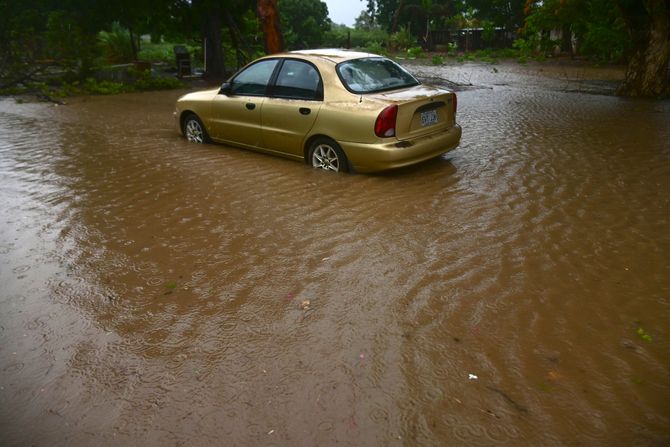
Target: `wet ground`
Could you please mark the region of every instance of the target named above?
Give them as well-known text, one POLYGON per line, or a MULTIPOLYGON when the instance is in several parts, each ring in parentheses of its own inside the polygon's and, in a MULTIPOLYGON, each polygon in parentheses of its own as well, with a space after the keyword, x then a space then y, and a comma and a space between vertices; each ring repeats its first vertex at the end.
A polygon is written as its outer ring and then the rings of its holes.
POLYGON ((443 157, 409 169, 378 176, 330 174, 294 162, 232 148, 189 144, 172 130, 172 104, 181 91, 74 99, 66 106, 0 100, 0 444, 5 445, 278 445, 469 445, 663 446, 670 440, 670 103, 579 93, 565 85, 607 85, 584 75, 552 76, 522 67, 466 64, 454 67, 413 67, 425 77, 443 77, 476 87, 459 92, 459 120, 464 129, 461 147, 443 157))

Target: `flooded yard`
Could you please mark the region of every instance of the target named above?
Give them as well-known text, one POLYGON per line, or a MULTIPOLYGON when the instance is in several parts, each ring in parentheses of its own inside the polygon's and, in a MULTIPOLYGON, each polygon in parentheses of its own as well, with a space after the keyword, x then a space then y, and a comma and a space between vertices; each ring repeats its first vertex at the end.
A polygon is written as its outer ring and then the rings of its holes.
POLYGON ((558 70, 540 75, 522 67, 469 64, 451 67, 411 67, 426 78, 446 78, 472 87, 458 92, 458 120, 464 129, 460 147, 442 158, 379 176, 329 174, 295 162, 225 146, 189 144, 174 131, 172 112, 175 99, 184 92, 161 92, 75 99, 65 106, 0 99, 0 443, 5 446, 172 445, 291 446, 362 445, 535 445, 662 446, 670 441, 670 103, 582 93, 608 87, 585 72, 573 77, 558 70))

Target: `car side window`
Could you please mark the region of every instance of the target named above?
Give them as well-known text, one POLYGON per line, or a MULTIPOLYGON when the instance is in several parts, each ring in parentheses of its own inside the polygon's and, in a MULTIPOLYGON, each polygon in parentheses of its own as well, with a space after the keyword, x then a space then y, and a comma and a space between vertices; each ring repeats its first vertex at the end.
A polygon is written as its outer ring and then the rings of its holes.
POLYGON ((248 67, 238 74, 231 82, 231 93, 234 95, 239 95, 262 96, 266 94, 268 84, 278 62, 277 58, 269 60, 263 60, 248 67))
POLYGON ((303 61, 286 59, 280 71, 271 94, 277 97, 293 99, 316 100, 323 100, 323 88, 321 78, 316 68, 312 65, 303 61))

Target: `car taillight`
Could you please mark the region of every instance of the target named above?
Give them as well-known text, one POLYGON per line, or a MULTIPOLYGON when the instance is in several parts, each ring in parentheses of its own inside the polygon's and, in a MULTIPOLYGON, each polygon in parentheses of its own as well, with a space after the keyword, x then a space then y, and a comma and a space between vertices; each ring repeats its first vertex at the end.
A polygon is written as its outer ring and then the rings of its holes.
POLYGON ((397 105, 391 105, 382 110, 378 116, 375 123, 375 134, 379 137, 390 137, 395 136, 395 132, 396 122, 398 107, 397 105))
POLYGON ((452 103, 453 107, 453 113, 455 117, 457 110, 457 97, 456 93, 452 93, 453 95, 453 99, 452 103))

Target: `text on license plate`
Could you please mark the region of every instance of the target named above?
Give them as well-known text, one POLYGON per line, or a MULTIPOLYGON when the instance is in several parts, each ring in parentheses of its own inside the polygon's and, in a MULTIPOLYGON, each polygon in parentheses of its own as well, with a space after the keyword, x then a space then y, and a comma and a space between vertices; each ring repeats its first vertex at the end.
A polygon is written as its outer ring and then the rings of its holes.
POLYGON ((438 120, 438 117, 437 110, 431 110, 429 111, 421 112, 421 126, 423 127, 435 124, 438 120))

